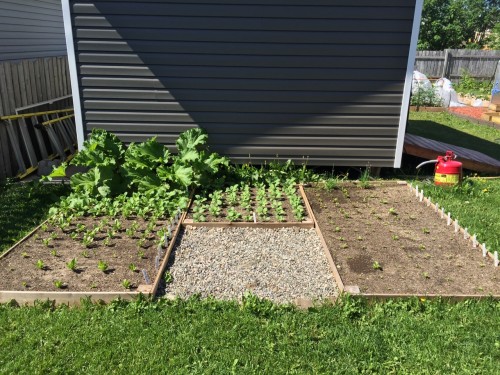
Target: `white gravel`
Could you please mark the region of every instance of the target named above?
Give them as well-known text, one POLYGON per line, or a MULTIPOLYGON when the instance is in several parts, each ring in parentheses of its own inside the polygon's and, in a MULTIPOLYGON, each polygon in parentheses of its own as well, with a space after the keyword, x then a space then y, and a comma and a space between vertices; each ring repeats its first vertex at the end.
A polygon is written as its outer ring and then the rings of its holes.
POLYGON ((167 286, 166 293, 177 295, 184 298, 194 294, 200 294, 203 298, 210 295, 220 299, 240 299, 247 290, 262 298, 266 298, 278 303, 294 302, 297 298, 320 299, 337 295, 338 291, 315 229, 284 228, 278 229, 233 228, 198 228, 188 227, 179 239, 173 254, 173 262, 168 269, 173 277, 173 282, 167 286))

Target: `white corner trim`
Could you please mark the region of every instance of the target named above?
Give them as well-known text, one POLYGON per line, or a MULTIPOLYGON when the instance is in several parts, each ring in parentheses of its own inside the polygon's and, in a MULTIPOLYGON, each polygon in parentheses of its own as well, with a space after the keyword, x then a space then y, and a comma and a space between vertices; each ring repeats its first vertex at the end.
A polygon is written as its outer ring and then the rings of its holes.
POLYGON ((62 0, 62 6, 66 43, 68 58, 68 63, 69 69, 74 110, 78 147, 79 151, 82 149, 85 136, 83 126, 81 103, 77 69, 72 26, 70 5, 69 0, 62 0))
POLYGON ((394 163, 394 168, 400 168, 403 150, 407 119, 408 119, 408 113, 410 101, 411 88, 416 52, 420 26, 423 4, 423 0, 416 0, 413 23, 409 52, 407 66, 405 81, 402 100, 397 140, 394 163))

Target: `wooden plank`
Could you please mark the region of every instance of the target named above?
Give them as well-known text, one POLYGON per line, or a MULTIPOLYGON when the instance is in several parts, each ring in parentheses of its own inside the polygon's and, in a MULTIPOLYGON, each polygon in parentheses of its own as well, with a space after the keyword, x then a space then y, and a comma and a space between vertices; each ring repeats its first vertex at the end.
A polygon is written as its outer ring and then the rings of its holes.
POLYGON ((42 82, 41 64, 42 60, 38 59, 34 61, 35 77, 36 92, 37 92, 36 102, 40 102, 44 100, 44 93, 43 95, 44 86, 42 82))
POLYGON ((305 199, 304 201, 314 223, 314 227, 322 245, 323 250, 328 262, 330 266, 331 271, 335 279, 338 288, 340 293, 344 293, 345 287, 328 247, 317 221, 315 217, 312 209, 305 193, 302 186, 300 186, 301 193, 305 199))
MULTIPOLYGON (((406 143, 404 145, 404 152, 410 155, 432 160, 441 152, 434 150, 406 143)), ((464 168, 485 173, 500 174, 500 168, 495 166, 466 159, 461 158, 459 162, 462 162, 464 168)))
POLYGON ((73 305, 80 305, 82 300, 90 298, 91 302, 103 302, 108 303, 118 298, 130 300, 137 298, 142 293, 138 292, 47 292, 25 291, 0 291, 0 303, 7 303, 13 301, 17 302, 20 305, 33 305, 35 301, 39 300, 42 301, 48 300, 53 301, 58 305, 62 304, 73 305))
POLYGON ((26 88, 27 104, 29 105, 35 103, 33 100, 33 90, 31 82, 32 78, 31 72, 30 69, 29 60, 23 60, 22 63, 23 70, 24 76, 24 84, 26 88))
POLYGON ((314 228, 314 221, 292 222, 266 222, 268 223, 260 222, 255 223, 251 222, 193 222, 192 219, 187 219, 182 222, 183 226, 201 227, 216 228, 257 228, 266 229, 289 228, 293 227, 309 229, 314 228))
POLYGON ((367 299, 371 301, 383 301, 391 299, 412 298, 417 298, 426 300, 441 299, 451 301, 458 302, 466 300, 477 300, 488 299, 492 298, 496 300, 500 299, 500 295, 469 295, 459 294, 455 295, 449 294, 422 294, 386 293, 361 293, 357 294, 353 294, 353 296, 367 299))
POLYGON ((162 276, 165 271, 172 251, 175 246, 177 238, 182 228, 182 224, 185 219, 187 215, 188 210, 192 203, 192 199, 194 192, 192 190, 190 197, 190 203, 187 209, 183 212, 180 218, 176 228, 170 240, 165 254, 162 262, 159 268, 152 287, 151 292, 151 296, 156 296, 158 289, 162 276))

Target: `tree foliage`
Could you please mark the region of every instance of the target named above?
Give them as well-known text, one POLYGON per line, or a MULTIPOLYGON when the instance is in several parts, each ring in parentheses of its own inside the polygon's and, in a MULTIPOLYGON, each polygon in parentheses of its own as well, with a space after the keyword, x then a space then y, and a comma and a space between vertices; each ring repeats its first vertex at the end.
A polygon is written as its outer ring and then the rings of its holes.
POLYGON ((423 9, 418 46, 419 50, 442 50, 448 48, 482 48, 487 41, 485 37, 486 32, 500 22, 500 0, 425 0, 423 9))

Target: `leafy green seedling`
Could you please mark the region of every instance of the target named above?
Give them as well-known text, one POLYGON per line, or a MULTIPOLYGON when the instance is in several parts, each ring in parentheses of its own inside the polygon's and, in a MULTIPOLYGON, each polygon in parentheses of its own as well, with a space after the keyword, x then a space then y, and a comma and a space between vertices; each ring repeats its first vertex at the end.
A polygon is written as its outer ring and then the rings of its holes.
POLYGON ((133 263, 131 263, 128 268, 129 268, 129 270, 133 272, 137 272, 138 271, 138 267, 133 263))
POLYGON ((430 234, 430 229, 426 228, 423 228, 422 230, 424 234, 430 234))
POLYGON ((44 270, 45 269, 45 265, 43 261, 44 260, 39 259, 36 264, 36 267, 41 270, 44 270))
POLYGON ((21 255, 23 258, 29 258, 29 254, 26 252, 22 252, 21 255))
POLYGON ((128 279, 124 279, 121 284, 122 284, 122 286, 126 289, 130 289, 132 284, 131 283, 128 279))
POLYGON ((399 236, 394 234, 392 236, 393 241, 394 240, 399 240, 399 236))
POLYGON ((398 215, 398 214, 395 208, 393 207, 392 206, 389 210, 389 214, 396 216, 398 215))
POLYGON ((77 263, 76 258, 71 259, 67 264, 66 263, 67 268, 71 270, 72 271, 76 271, 77 267, 77 263))
POLYGON ((428 272, 423 272, 422 275, 425 279, 430 279, 430 274, 429 276, 428 272))
POLYGON ((338 226, 335 227, 335 232, 340 232, 341 230, 342 229, 338 226))
POLYGON ((378 261, 374 261, 372 265, 372 268, 375 270, 382 270, 382 266, 380 265, 378 261))
POLYGON ((55 280, 54 282, 54 286, 59 289, 62 289, 64 287, 64 283, 60 280, 55 280))
POLYGON ((46 238, 42 239, 42 242, 45 247, 49 247, 51 242, 51 238, 49 237, 50 238, 46 238))
POLYGON ((57 250, 53 249, 51 252, 51 255, 55 257, 59 256, 58 255, 57 250))
POLYGON ((108 270, 108 264, 105 262, 101 260, 99 260, 98 263, 98 269, 103 272, 104 272, 108 270))
POLYGON ((139 259, 145 259, 145 255, 144 251, 141 250, 137 252, 137 255, 139 259))
POLYGON ((45 232, 49 231, 48 230, 48 225, 46 224, 42 224, 41 226, 41 230, 45 232))
POLYGON ((232 207, 230 207, 227 212, 227 219, 231 222, 235 221, 241 218, 241 214, 238 212, 232 207))

